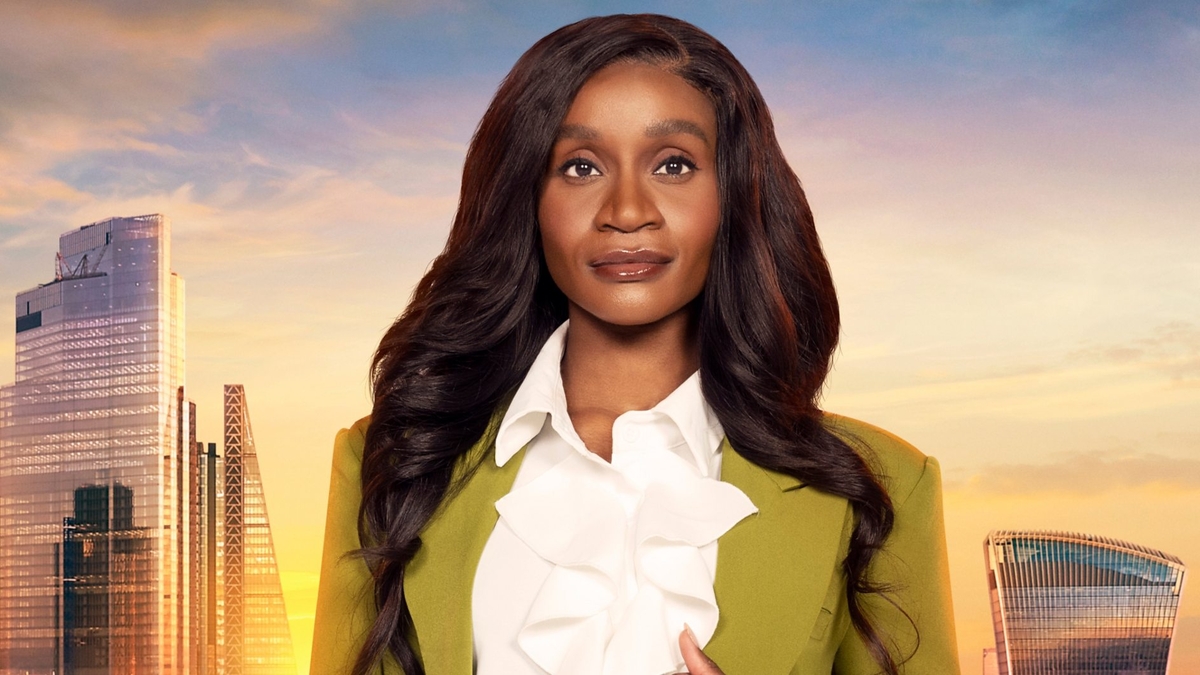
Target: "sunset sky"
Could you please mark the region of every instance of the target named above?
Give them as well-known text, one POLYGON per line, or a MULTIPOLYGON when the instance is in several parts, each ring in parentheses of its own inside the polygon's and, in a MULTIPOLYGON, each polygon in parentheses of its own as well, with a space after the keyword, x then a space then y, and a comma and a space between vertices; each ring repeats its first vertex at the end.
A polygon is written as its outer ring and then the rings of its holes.
MULTIPOLYGON (((307 673, 332 438, 369 410, 366 374, 371 351, 444 241, 455 206, 464 149, 497 84, 523 50, 548 31, 585 16, 618 11, 658 11, 690 20, 725 42, 755 77, 774 113, 781 142, 812 203, 842 301, 845 332, 824 405, 889 429, 942 461, 955 607, 964 674, 980 674, 980 650, 992 644, 981 541, 992 528, 1067 529, 1131 540, 1200 564, 1200 59, 1200 10, 1194 2, 616 2, 56 2, 11 0, 0 5, 0 299, 52 279, 58 234, 107 217, 163 213, 173 221, 173 268, 186 280, 188 384, 204 441, 219 441, 221 384, 245 384, 298 659, 307 673)), ((1192 583, 1181 610, 1173 672, 1200 672, 1200 590, 1192 583)), ((13 380, 13 329, 0 330, 0 384, 13 380)))

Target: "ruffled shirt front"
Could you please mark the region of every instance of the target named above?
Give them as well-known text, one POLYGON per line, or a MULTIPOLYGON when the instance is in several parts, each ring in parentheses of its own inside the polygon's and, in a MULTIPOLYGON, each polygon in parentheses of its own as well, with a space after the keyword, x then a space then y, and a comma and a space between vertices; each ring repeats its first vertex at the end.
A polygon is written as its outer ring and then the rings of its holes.
POLYGON ((568 327, 564 322, 544 345, 501 422, 496 441, 496 462, 503 466, 523 447, 527 448, 510 493, 495 503, 500 517, 481 555, 474 582, 471 605, 477 675, 661 675, 684 670, 677 639, 686 622, 704 646, 715 631, 719 613, 713 591, 718 537, 757 509, 740 489, 719 481, 722 428, 702 396, 697 372, 651 410, 625 412, 614 421, 611 464, 586 449, 568 417, 560 367, 568 327))

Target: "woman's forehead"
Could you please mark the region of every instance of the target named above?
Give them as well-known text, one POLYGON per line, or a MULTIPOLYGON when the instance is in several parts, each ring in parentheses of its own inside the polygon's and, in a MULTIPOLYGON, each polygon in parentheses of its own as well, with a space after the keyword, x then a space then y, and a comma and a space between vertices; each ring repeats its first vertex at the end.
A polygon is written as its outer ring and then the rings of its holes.
POLYGON ((694 135, 710 146, 715 138, 716 124, 715 110, 709 97, 679 76, 661 67, 639 62, 624 62, 606 66, 587 80, 574 98, 559 129, 558 138, 597 139, 608 130, 624 127, 637 120, 647 136, 659 137, 682 133, 694 135))

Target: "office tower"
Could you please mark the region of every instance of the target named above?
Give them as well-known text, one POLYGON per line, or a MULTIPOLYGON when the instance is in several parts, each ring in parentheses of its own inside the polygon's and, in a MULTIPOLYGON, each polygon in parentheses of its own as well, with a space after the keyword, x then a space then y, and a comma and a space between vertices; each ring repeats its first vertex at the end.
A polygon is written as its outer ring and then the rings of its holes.
POLYGON ((224 568, 225 506, 223 489, 224 479, 224 465, 214 443, 208 443, 206 452, 201 444, 197 444, 199 459, 198 511, 200 519, 198 533, 200 548, 196 577, 200 585, 199 595, 194 596, 196 605, 203 615, 196 641, 200 651, 194 670, 196 675, 219 675, 224 672, 224 568))
POLYGON ((266 504, 243 385, 224 385, 225 482, 224 491, 226 509, 224 550, 225 568, 225 605, 224 610, 225 672, 231 675, 295 675, 296 667, 267 513, 266 504))
POLYGON ((984 542, 995 634, 998 672, 1002 675, 1052 674, 1059 675, 1086 675, 1096 673, 1149 675, 1166 673, 1185 569, 1179 558, 1149 548, 1104 537, 1069 533, 1037 531, 992 531, 984 542))
POLYGON ((0 390, 0 674, 44 674, 70 672, 174 675, 189 672, 190 647, 188 539, 192 522, 187 481, 193 446, 189 431, 191 411, 184 403, 184 325, 182 280, 171 271, 170 223, 164 216, 152 215, 99 221, 61 235, 53 280, 16 295, 16 382, 0 390))
POLYGON ((154 576, 153 531, 133 526, 133 490, 118 483, 110 485, 86 485, 75 489, 73 516, 64 520, 62 554, 62 662, 65 675, 137 671, 137 656, 148 652, 149 638, 153 635, 152 614, 144 610, 155 603, 152 580, 154 576))

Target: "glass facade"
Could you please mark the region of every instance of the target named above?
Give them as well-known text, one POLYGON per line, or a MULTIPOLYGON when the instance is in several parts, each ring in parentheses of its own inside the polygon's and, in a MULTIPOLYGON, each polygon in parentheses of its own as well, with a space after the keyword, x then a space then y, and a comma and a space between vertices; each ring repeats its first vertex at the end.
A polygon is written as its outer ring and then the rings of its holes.
POLYGON ((180 620, 189 605, 188 563, 182 556, 190 524, 185 478, 191 447, 187 440, 190 410, 181 407, 184 370, 183 282, 170 271, 170 223, 164 216, 154 215, 101 221, 60 236, 55 280, 16 295, 16 382, 0 390, 0 673, 188 673, 188 621, 180 620))
POLYGON ((244 388, 240 385, 224 385, 225 478, 224 493, 226 509, 224 548, 226 672, 230 675, 295 675, 296 667, 267 512, 265 496, 259 470, 244 388))
POLYGON ((997 671, 1004 675, 1080 675, 1099 674, 1146 675, 1166 673, 1185 570, 1179 558, 1152 549, 1112 539, 1072 533, 1025 531, 994 531, 984 540, 996 642, 997 671))
POLYGON ((197 675, 218 675, 225 672, 224 661, 224 593, 224 566, 225 506, 223 488, 224 467, 222 459, 217 453, 215 443, 209 443, 206 450, 198 443, 197 448, 199 456, 198 487, 199 501, 199 551, 196 578, 200 589, 195 602, 202 615, 196 642, 199 652, 194 670, 197 675))
POLYGON ((118 483, 110 485, 90 485, 77 488, 74 495, 74 515, 64 521, 62 556, 62 664, 66 675, 137 671, 137 657, 150 651, 154 598, 152 594, 155 560, 152 555, 154 532, 133 526, 133 490, 118 483))
POLYGON ((196 439, 196 406, 185 397, 183 282, 170 271, 170 223, 161 215, 99 221, 60 236, 54 280, 16 295, 16 379, 0 390, 0 675, 213 675, 234 674, 294 675, 296 668, 244 392, 240 384, 225 387, 225 459, 196 439))

